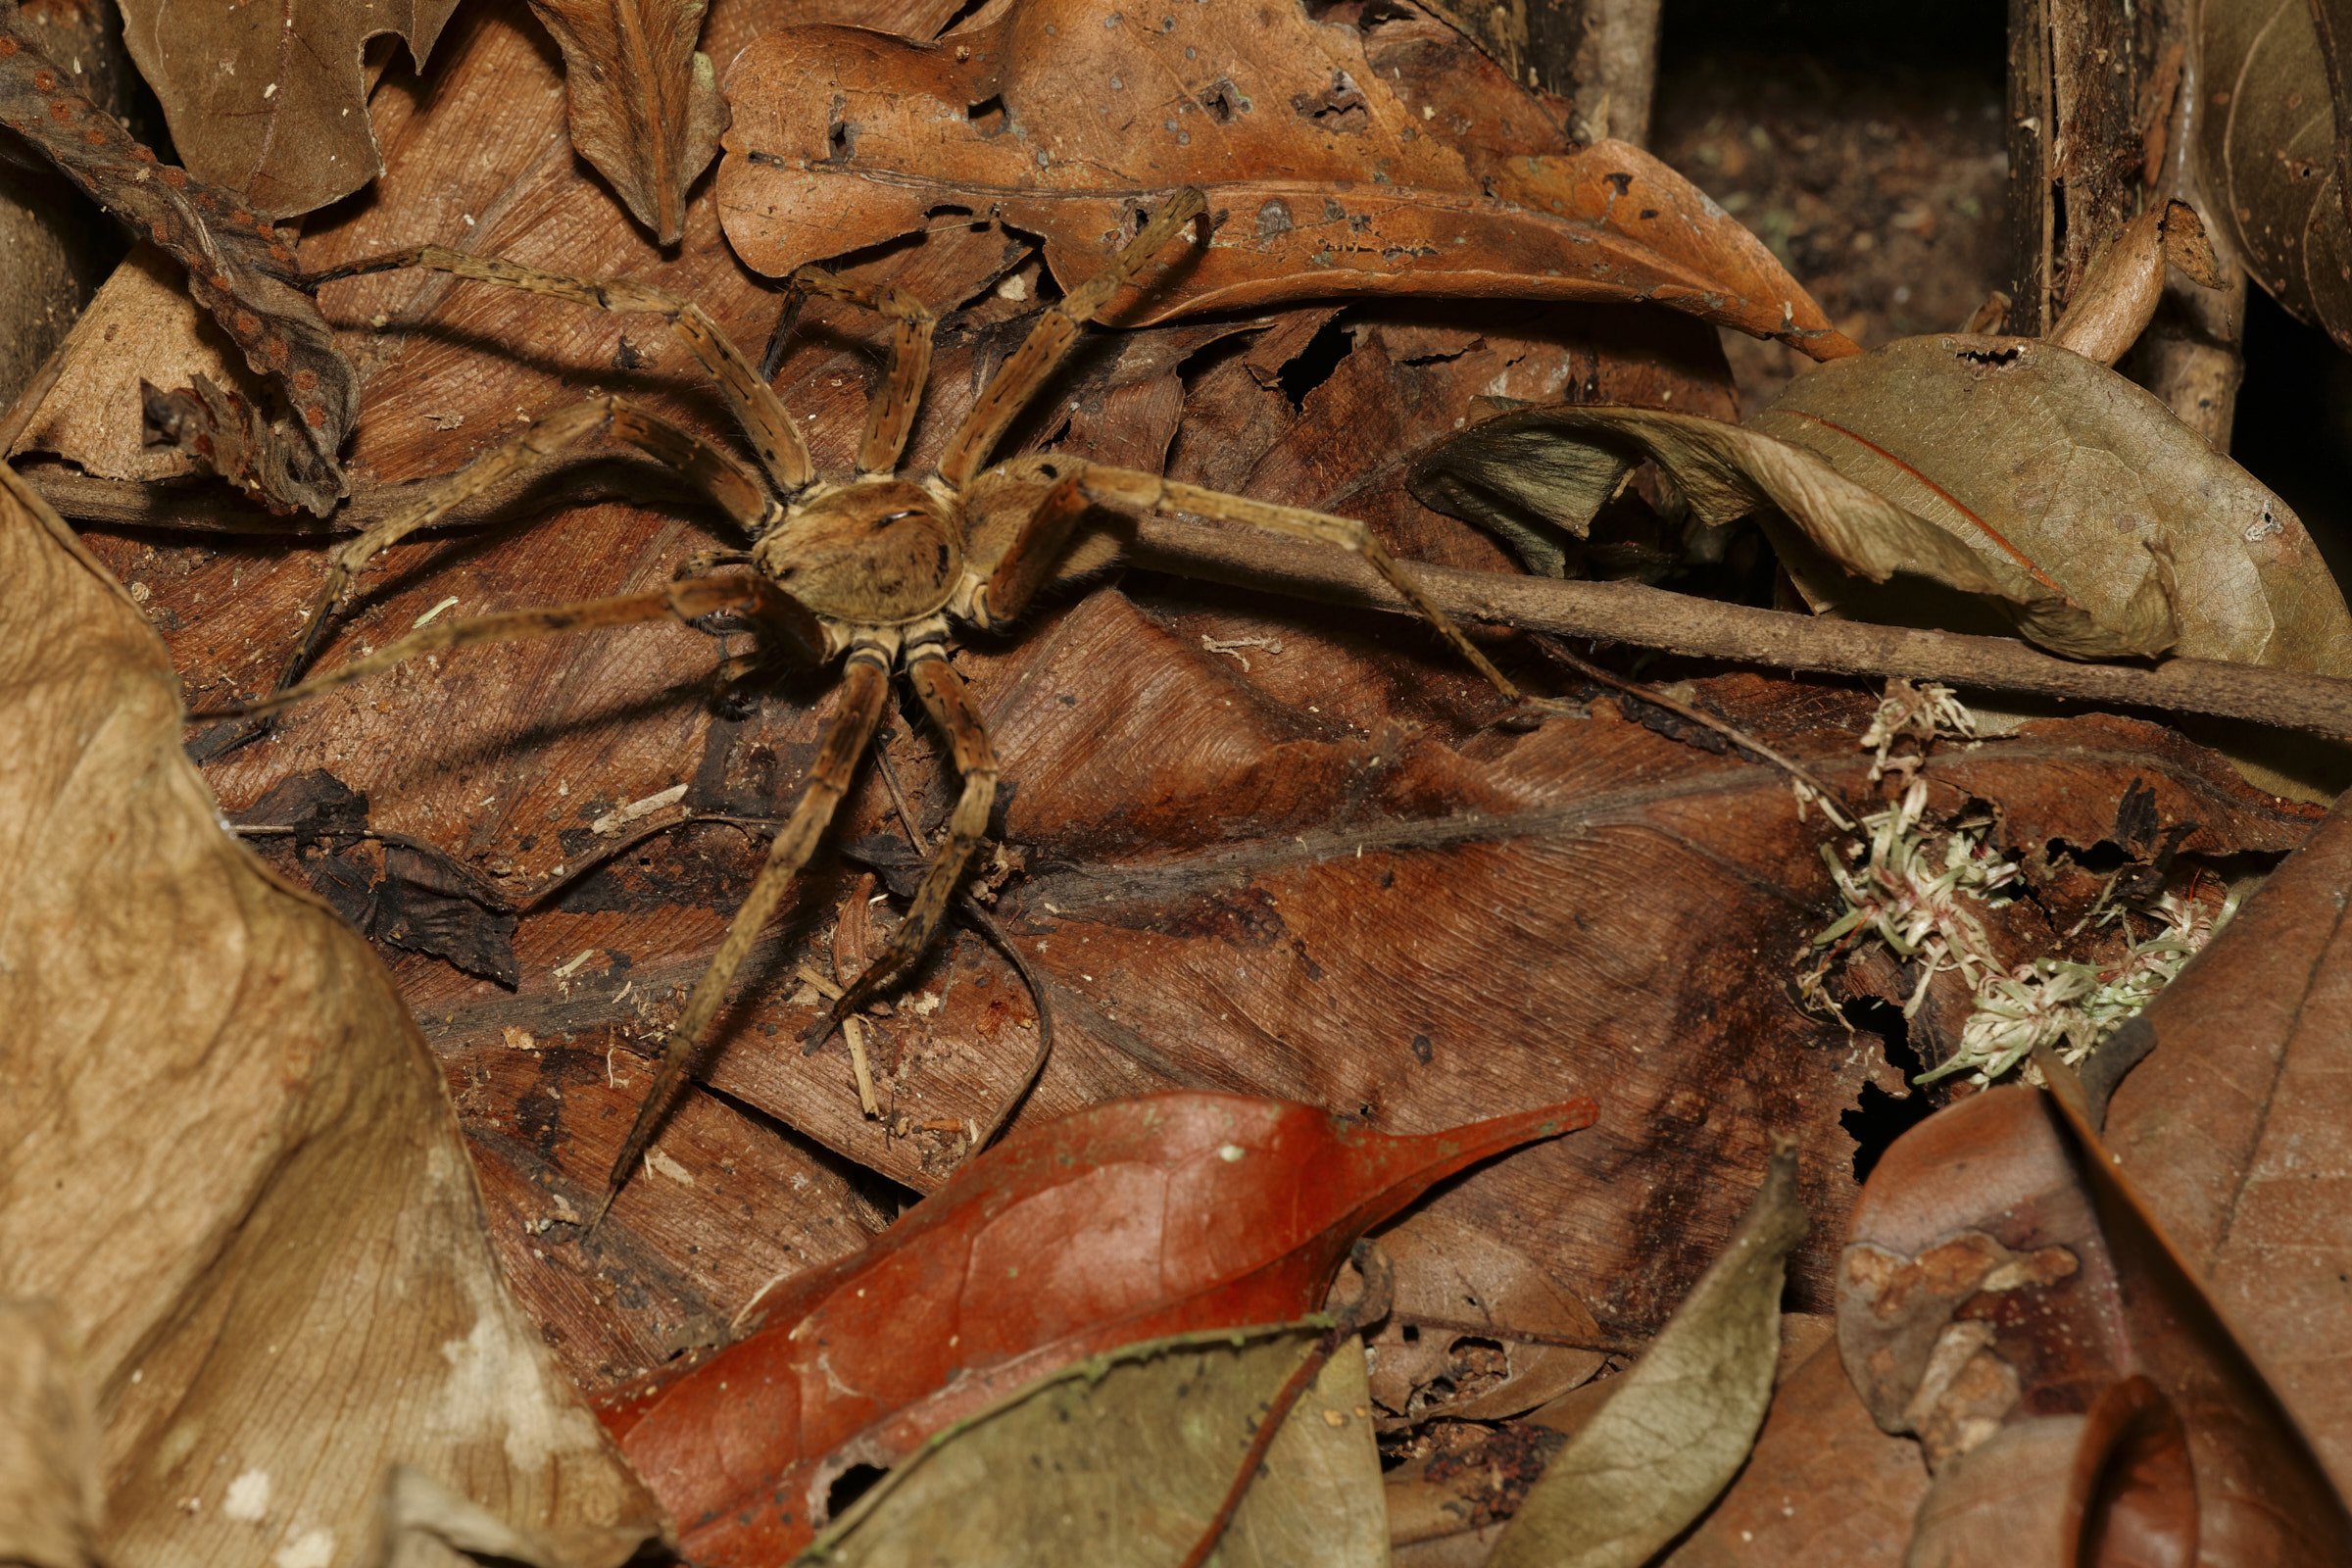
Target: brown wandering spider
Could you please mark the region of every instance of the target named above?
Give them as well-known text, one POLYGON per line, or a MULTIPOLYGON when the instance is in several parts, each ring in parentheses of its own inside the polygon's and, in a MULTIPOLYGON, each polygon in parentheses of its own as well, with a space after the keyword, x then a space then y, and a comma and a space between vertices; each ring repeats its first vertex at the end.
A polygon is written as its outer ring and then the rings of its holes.
POLYGON ((762 374, 694 303, 627 280, 585 280, 426 245, 312 273, 309 283, 419 267, 612 311, 662 315, 715 380, 760 460, 767 484, 736 459, 615 396, 597 397, 542 418, 336 551, 301 640, 273 696, 203 717, 262 714, 431 651, 674 616, 689 623, 719 613, 749 618, 785 657, 813 666, 846 656, 841 706, 823 733, 803 794, 662 1049, 661 1065, 607 1183, 606 1208, 647 1148, 753 943, 818 844, 878 724, 895 667, 946 736, 962 792, 906 914, 882 953, 831 1006, 808 1041, 809 1051, 927 948, 991 816, 999 769, 982 718, 946 658, 953 619, 988 629, 1015 618, 1053 572, 1080 517, 1096 503, 1211 517, 1342 546, 1362 556, 1509 699, 1519 692, 1415 585, 1363 523, 1042 453, 989 466, 991 450, 1076 345, 1082 326, 1205 212, 1200 190, 1178 190, 1100 272, 1044 314, 948 439, 935 470, 911 479, 896 472, 928 370, 934 316, 893 284, 863 285, 811 267, 796 270, 762 374), (691 557, 662 590, 435 624, 300 685, 293 684, 376 554, 507 475, 601 431, 671 467, 736 521, 752 548, 691 557), (853 476, 845 482, 820 478, 802 435, 769 384, 799 306, 812 293, 874 311, 894 324, 887 369, 869 404, 853 476))

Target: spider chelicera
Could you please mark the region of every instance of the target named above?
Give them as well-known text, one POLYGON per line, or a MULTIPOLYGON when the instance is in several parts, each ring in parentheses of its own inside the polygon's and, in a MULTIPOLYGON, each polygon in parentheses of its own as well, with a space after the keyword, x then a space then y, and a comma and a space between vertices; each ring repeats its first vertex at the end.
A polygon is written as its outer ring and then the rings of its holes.
POLYGON ((648 1147, 753 943, 816 847, 877 727, 894 672, 901 673, 947 739, 962 791, 908 910, 882 953, 834 1002, 808 1041, 811 1050, 928 947, 989 821, 1000 770, 982 718, 947 660, 952 621, 990 629, 1015 618, 1054 573, 1080 516, 1097 504, 1220 519, 1340 546, 1365 558, 1507 698, 1519 692, 1416 586, 1361 521, 1235 496, 1048 453, 988 465, 993 448, 1077 344, 1083 325, 1204 215, 1204 196, 1189 186, 1173 194, 1100 273, 1046 311, 948 439, 934 471, 907 478, 897 472, 931 361, 932 312, 894 284, 862 284, 811 267, 791 275, 782 319, 758 371, 695 303, 626 280, 587 280, 423 245, 313 273, 311 283, 421 267, 611 311, 660 314, 715 379, 765 474, 618 397, 598 397, 543 417, 338 550, 276 693, 211 717, 267 712, 434 650, 672 617, 691 622, 719 613, 751 620, 782 657, 811 665, 843 660, 843 700, 822 735, 802 795, 663 1047, 660 1067, 607 1183, 606 1207, 648 1147), (554 453, 600 432, 662 462, 727 514, 752 541, 749 550, 691 557, 662 590, 434 624, 334 670, 294 685, 372 558, 467 498, 554 453), (844 482, 819 476, 804 439, 770 385, 798 307, 814 294, 876 312, 894 325, 886 373, 870 400, 853 475, 844 482))

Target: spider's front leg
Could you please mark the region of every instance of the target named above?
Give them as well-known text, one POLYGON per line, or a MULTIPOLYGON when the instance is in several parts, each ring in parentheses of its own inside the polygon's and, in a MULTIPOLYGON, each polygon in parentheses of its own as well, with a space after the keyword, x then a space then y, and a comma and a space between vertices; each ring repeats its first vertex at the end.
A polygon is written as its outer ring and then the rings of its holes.
POLYGON ((906 653, 906 677, 929 713, 948 738, 954 762, 964 783, 946 835, 935 851, 911 905, 884 951, 842 994, 806 1040, 805 1053, 814 1054, 845 1016, 860 1007, 930 945, 971 857, 985 841, 1000 770, 982 716, 945 657, 944 622, 933 637, 911 644, 906 653))
POLYGON ((381 551, 432 523, 457 505, 555 454, 601 432, 664 464, 729 514, 745 531, 755 534, 766 525, 772 505, 759 481, 739 464, 694 436, 620 398, 607 396, 575 405, 543 417, 452 474, 420 485, 411 501, 331 553, 327 574, 307 614, 304 630, 273 690, 284 692, 298 679, 326 639, 335 618, 348 604, 357 578, 381 551))

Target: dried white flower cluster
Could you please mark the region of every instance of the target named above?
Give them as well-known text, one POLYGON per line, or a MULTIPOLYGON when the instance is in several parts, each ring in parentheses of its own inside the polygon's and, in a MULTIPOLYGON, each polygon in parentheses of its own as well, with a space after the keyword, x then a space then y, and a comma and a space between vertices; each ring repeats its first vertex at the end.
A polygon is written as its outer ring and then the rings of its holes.
POLYGON ((1845 912, 1812 940, 1821 957, 1796 983, 1808 1004, 1837 1013, 1825 980, 1835 956, 1858 941, 1878 941, 1899 959, 1919 963, 1918 981, 1902 1011, 1915 1017, 1936 973, 1957 971, 1974 1002, 1955 1055, 1917 1081, 1925 1082, 1966 1071, 1981 1085, 2014 1070, 2039 1046, 2051 1046, 2070 1065, 2151 1001, 2236 909, 2234 893, 2220 906, 2170 891, 2110 904, 2107 893, 2067 936, 2121 921, 2128 943, 2122 962, 2106 967, 2044 955, 2011 966, 1997 960, 1979 911, 2007 904, 2023 873, 1990 843, 1991 818, 1976 818, 1940 827, 1925 821, 1927 787, 1916 774, 1940 731, 1974 734, 1974 721, 1947 688, 1893 681, 1861 745, 1878 753, 1871 777, 1892 774, 1909 782, 1897 804, 1861 819, 1868 836, 1822 848, 1845 912), (1900 756, 1889 755, 1906 738, 1916 745, 1900 756))

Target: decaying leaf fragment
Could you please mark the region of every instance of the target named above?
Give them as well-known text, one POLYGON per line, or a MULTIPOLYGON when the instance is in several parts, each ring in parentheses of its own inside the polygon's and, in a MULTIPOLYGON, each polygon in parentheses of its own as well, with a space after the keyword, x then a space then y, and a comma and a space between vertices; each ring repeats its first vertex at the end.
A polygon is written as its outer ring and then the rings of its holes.
POLYGON ((1797 1194, 1794 1143, 1777 1142, 1762 1185, 1739 1232, 1589 1425, 1550 1463, 1496 1545, 1490 1568, 1637 1568, 1681 1532, 1720 1494, 1744 1461, 1771 1401, 1786 1256, 1808 1227, 1797 1194))
MULTIPOLYGON (((934 1439, 885 1479, 801 1559, 861 1568, 1177 1568, 1211 1525, 1276 1392, 1313 1348, 1319 1326, 1188 1336, 1121 1348, 1055 1374, 934 1439)), ((1388 1562, 1388 1526, 1359 1342, 1348 1341, 1285 1418, 1220 1541, 1225 1562, 1378 1568, 1388 1562)))
POLYGON ((270 877, 221 828, 217 805, 180 749, 180 707, 161 643, 141 612, 13 472, 1 467, 0 725, 14 740, 0 763, 0 883, 10 891, 0 934, 0 1069, 12 1087, 0 1119, 0 1213, 12 1293, 47 1301, 104 1414, 97 1454, 105 1496, 97 1555, 114 1566, 368 1562, 389 1475, 406 1464, 571 1568, 619 1563, 660 1531, 657 1511, 504 1289, 484 1236, 481 1202, 439 1071, 373 955, 328 911, 270 877))
MULTIPOLYGON (((1426 118, 1367 57, 1359 29, 1311 21, 1301 8, 1214 0, 1134 15, 1068 0, 1023 0, 998 19, 931 45, 844 27, 778 28, 751 45, 731 68, 726 88, 733 113, 717 192, 728 238, 748 264, 770 274, 923 228, 935 213, 977 214, 1046 236, 1048 264, 1066 287, 1093 273, 1110 238, 1131 229, 1139 197, 1194 183, 1207 191, 1212 237, 1148 273, 1103 315, 1123 325, 1305 298, 1370 293, 1659 303, 1827 358, 1856 352, 1755 237, 1671 170, 1632 146, 1607 140, 1572 154, 1558 132, 1543 154, 1483 159, 1425 131, 1426 118)), ((1540 125, 1546 113, 1528 91, 1498 79, 1483 114, 1540 125)))
POLYGON ((1352 1241, 1444 1177, 1505 1149, 1590 1124, 1595 1108, 1582 1100, 1419 1138, 1374 1134, 1305 1105, 1238 1096, 1177 1093, 1107 1102, 1015 1137, 966 1166, 865 1251, 786 1281, 746 1312, 749 1336, 668 1384, 629 1389, 606 1413, 607 1426, 683 1525, 682 1550, 701 1563, 752 1565, 795 1553, 830 1521, 832 1484, 854 1465, 895 1465, 933 1434, 1060 1365, 1128 1344, 1183 1332, 1295 1319, 1317 1305, 1352 1241))
POLYGON ((185 270, 187 291, 232 340, 255 375, 278 380, 292 416, 266 424, 250 417, 237 420, 240 442, 267 446, 267 459, 252 466, 272 505, 327 514, 344 493, 338 451, 358 413, 357 378, 311 297, 298 286, 300 268, 294 253, 243 193, 203 183, 182 170, 165 166, 108 114, 74 91, 69 75, 27 43, 17 24, 14 0, 0 0, 0 122, 33 143, 80 187, 185 270))
POLYGON ((564 53, 569 137, 574 148, 605 175, 632 215, 668 246, 682 234, 686 190, 715 155, 727 117, 710 58, 695 49, 708 0, 531 0, 532 9, 564 53))
POLYGON ((1373 1341, 1371 1393, 1384 1411, 1418 1421, 1441 1416, 1465 1420, 1495 1420, 1531 1410, 1593 1377, 1604 1362, 1600 1352, 1552 1342, 1599 1339, 1600 1331, 1587 1307, 1529 1257, 1484 1231, 1442 1215, 1424 1212, 1411 1216, 1379 1239, 1396 1274, 1396 1300, 1373 1341))
POLYGON ((161 0, 130 0, 122 6, 127 47, 164 108, 174 145, 199 178, 243 192, 255 211, 277 220, 312 211, 367 185, 383 169, 367 108, 367 85, 361 55, 368 39, 386 33, 398 34, 420 69, 458 0, 296 0, 284 5, 173 7, 161 0))

